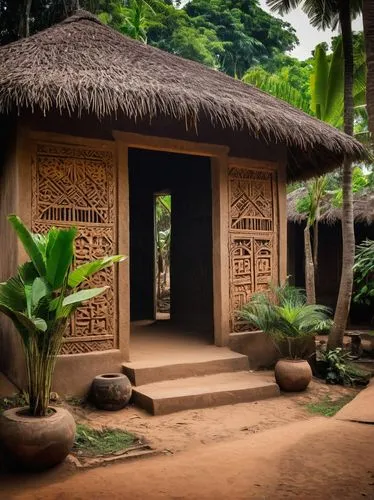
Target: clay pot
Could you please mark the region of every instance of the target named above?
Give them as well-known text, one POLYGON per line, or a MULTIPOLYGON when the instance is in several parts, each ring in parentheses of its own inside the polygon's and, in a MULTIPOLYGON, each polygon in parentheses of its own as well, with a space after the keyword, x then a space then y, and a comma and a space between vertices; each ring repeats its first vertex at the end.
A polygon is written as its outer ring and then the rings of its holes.
POLYGON ((112 411, 118 410, 124 408, 128 403, 131 397, 132 391, 131 383, 126 375, 119 373, 109 373, 96 376, 93 381, 91 389, 91 398, 94 404, 100 409, 112 411))
POLYGON ((5 410, 0 417, 0 442, 10 460, 18 467, 21 466, 28 469, 35 470, 43 470, 51 467, 63 461, 72 449, 75 438, 76 425, 73 417, 66 409, 58 407, 51 407, 50 409, 53 413, 45 417, 36 417, 28 415, 28 407, 5 410))
POLYGON ((280 359, 275 366, 275 379, 281 390, 288 392, 299 392, 305 390, 309 384, 312 378, 312 371, 309 363, 305 360, 298 359, 294 360, 286 359, 280 359))

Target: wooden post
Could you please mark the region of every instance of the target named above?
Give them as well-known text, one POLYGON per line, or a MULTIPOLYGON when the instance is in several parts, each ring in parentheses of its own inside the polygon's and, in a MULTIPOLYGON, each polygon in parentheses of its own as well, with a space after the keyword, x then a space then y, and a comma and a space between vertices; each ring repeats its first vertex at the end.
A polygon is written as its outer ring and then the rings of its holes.
POLYGON ((128 165, 128 145, 124 141, 116 139, 117 152, 118 192, 118 249, 119 253, 128 256, 125 265, 119 266, 118 277, 118 310, 119 332, 119 347, 126 361, 130 361, 130 285, 129 256, 130 250, 129 241, 130 237, 129 216, 129 188, 128 165))
POLYGON ((279 166, 277 178, 278 196, 278 223, 279 245, 278 254, 279 252, 279 279, 280 283, 284 283, 287 278, 287 185, 286 160, 279 163, 279 166))
POLYGON ((213 304, 214 312, 214 332, 215 344, 218 346, 226 346, 229 342, 229 332, 230 328, 229 321, 230 310, 229 301, 229 282, 228 227, 228 158, 226 154, 211 158, 212 173, 212 213, 213 235, 213 280, 214 300, 213 304))

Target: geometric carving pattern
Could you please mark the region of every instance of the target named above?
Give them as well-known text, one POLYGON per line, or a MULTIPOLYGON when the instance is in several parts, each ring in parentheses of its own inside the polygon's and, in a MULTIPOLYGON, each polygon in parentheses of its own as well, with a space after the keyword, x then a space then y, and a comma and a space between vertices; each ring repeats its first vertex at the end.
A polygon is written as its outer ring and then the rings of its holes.
MULTIPOLYGON (((32 231, 44 233, 52 226, 61 227, 75 225, 78 229, 75 266, 93 259, 117 253, 115 163, 113 152, 82 146, 37 143, 32 164, 32 231)), ((117 332, 117 306, 115 294, 117 276, 114 268, 108 268, 94 275, 82 288, 92 286, 98 287, 108 285, 109 289, 102 295, 86 303, 77 311, 65 333, 65 339, 62 349, 62 354, 72 354, 106 350, 116 348, 118 343, 117 332)))
POLYGON ((274 210, 276 189, 275 188, 275 173, 268 171, 260 171, 239 167, 231 167, 229 171, 229 220, 230 246, 229 250, 230 260, 230 309, 231 331, 235 332, 249 329, 248 324, 238 319, 237 312, 243 305, 249 301, 253 293, 268 289, 269 283, 277 279, 277 223, 274 210))
POLYGON ((273 176, 272 172, 262 171, 257 171, 235 167, 230 169, 229 177, 230 181, 231 208, 230 229, 240 231, 273 231, 274 220, 273 207, 273 176))

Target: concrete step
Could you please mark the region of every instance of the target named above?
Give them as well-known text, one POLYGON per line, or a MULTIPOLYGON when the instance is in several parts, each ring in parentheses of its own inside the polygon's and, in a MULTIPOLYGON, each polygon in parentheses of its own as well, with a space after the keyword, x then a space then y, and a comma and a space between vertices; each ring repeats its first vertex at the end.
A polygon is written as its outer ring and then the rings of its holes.
POLYGON ((133 402, 154 415, 160 415, 173 413, 179 411, 255 401, 278 396, 280 392, 278 387, 271 377, 252 373, 245 371, 231 373, 225 373, 158 382, 133 388, 133 402))
POLYGON ((201 349, 192 351, 181 351, 177 353, 167 353, 163 356, 157 355, 156 359, 137 360, 130 362, 126 362, 122 364, 123 371, 129 378, 134 386, 139 386, 162 381, 221 373, 248 370, 249 366, 248 357, 244 355, 234 352, 227 348, 212 346, 201 346, 201 349))

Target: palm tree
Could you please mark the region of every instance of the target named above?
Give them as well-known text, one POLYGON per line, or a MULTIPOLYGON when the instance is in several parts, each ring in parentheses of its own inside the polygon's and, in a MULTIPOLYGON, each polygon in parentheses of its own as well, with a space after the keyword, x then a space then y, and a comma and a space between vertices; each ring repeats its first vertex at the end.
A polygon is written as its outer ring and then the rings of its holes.
POLYGON ((363 19, 366 49, 367 67, 367 107, 369 118, 369 130, 374 141, 374 4, 373 0, 363 0, 363 19))
MULTIPOLYGON (((315 0, 267 0, 268 5, 274 10, 283 14, 300 5, 309 17, 312 25, 322 29, 329 27, 335 29, 339 24, 341 29, 344 57, 344 131, 349 135, 353 135, 354 123, 353 77, 354 65, 353 50, 352 19, 362 8, 362 0, 331 0, 327 1, 315 0)), ((351 302, 353 283, 353 271, 355 248, 354 223, 353 216, 352 175, 352 163, 346 158, 343 163, 343 203, 342 226, 343 253, 341 279, 338 298, 335 311, 333 326, 329 336, 328 347, 332 349, 342 345, 351 302)))
MULTIPOLYGON (((304 100, 299 91, 279 76, 270 74, 260 68, 251 69, 243 76, 243 81, 253 84, 277 97, 282 99, 312 115, 335 126, 341 126, 344 106, 343 100, 344 86, 344 61, 342 44, 341 39, 336 46, 330 60, 328 58, 323 44, 318 45, 314 51, 313 66, 310 83, 311 103, 304 100)), ((307 221, 304 234, 305 270, 306 296, 309 304, 315 304, 316 300, 315 282, 318 268, 318 226, 320 211, 320 203, 325 191, 327 179, 325 175, 307 183, 307 195, 303 201, 303 212, 307 213, 307 221), (312 247, 311 232, 313 227, 313 245, 312 247)), ((362 70, 361 66, 357 69, 362 70)))

